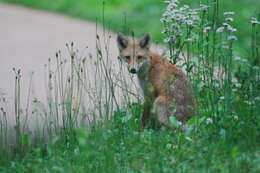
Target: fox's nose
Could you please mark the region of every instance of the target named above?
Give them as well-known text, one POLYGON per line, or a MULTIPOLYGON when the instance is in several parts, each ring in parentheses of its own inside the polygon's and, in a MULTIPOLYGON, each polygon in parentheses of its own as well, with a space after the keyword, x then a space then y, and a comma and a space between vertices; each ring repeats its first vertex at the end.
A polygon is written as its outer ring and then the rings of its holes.
POLYGON ((137 72, 135 68, 131 68, 130 71, 130 73, 135 74, 137 73, 135 72, 137 72))

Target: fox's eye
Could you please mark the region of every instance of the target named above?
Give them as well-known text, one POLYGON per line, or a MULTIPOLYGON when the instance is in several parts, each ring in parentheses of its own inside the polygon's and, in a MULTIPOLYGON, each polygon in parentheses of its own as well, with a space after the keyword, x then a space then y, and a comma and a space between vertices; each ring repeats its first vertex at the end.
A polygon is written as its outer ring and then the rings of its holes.
POLYGON ((144 57, 140 56, 137 56, 138 59, 142 59, 144 57))
POLYGON ((130 56, 125 56, 125 59, 129 60, 130 58, 130 56))

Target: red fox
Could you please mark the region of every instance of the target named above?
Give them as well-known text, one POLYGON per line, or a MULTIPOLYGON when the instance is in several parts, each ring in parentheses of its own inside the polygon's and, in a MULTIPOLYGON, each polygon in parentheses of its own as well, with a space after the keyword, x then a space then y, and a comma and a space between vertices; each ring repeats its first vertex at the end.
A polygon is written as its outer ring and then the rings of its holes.
POLYGON ((137 74, 138 79, 144 95, 144 109, 141 121, 141 126, 145 127, 149 121, 154 120, 161 125, 169 127, 169 116, 175 116, 177 120, 184 124, 191 117, 193 113, 194 107, 194 101, 190 84, 186 77, 185 73, 165 58, 161 57, 158 53, 152 52, 150 49, 151 39, 149 34, 145 34, 140 40, 135 40, 137 39, 127 37, 120 33, 117 37, 117 42, 119 50, 119 58, 127 63, 129 72, 133 74, 137 74))

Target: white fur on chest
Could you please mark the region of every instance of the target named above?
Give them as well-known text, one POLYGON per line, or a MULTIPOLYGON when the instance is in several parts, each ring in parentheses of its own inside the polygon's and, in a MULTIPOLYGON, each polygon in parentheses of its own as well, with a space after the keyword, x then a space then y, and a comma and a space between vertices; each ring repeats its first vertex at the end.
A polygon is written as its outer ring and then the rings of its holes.
POLYGON ((150 62, 151 61, 146 61, 146 63, 145 61, 140 69, 139 68, 138 74, 138 78, 139 84, 142 89, 143 93, 147 85, 150 81, 149 78, 150 62))
POLYGON ((140 87, 141 87, 143 92, 144 92, 145 87, 148 81, 148 79, 140 79, 138 76, 138 80, 140 87))

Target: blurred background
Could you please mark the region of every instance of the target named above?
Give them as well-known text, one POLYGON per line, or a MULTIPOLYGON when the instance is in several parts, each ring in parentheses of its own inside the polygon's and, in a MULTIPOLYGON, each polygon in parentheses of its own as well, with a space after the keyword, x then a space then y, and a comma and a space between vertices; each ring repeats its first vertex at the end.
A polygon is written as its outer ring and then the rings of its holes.
MULTIPOLYGON (((107 28, 111 28, 114 32, 123 31, 129 28, 139 35, 145 32, 150 32, 152 35, 155 41, 162 43, 163 38, 161 33, 162 27, 160 19, 166 5, 164 0, 131 0, 131 4, 129 1, 117 0, 42 0, 0 0, 0 1, 4 2, 17 4, 39 9, 61 13, 67 15, 100 23, 104 23, 107 28)), ((223 12, 230 11, 235 12, 235 17, 234 24, 237 29, 238 43, 237 50, 245 55, 250 44, 250 35, 251 29, 249 26, 251 16, 258 16, 260 12, 260 0, 219 0, 220 17, 223 17, 223 12)), ((180 3, 198 7, 200 2, 206 4, 209 2, 214 2, 214 0, 181 0, 180 3)))

